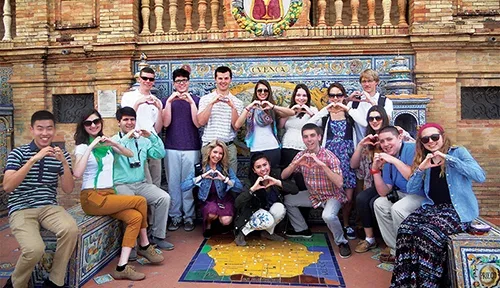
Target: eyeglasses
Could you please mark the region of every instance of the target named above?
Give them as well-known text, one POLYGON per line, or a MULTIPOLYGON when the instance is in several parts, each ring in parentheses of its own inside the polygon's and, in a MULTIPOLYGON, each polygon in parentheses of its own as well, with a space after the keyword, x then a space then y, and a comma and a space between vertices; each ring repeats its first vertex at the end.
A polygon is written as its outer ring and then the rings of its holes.
POLYGON ((89 127, 93 125, 91 124, 98 125, 100 122, 101 124, 101 119, 97 118, 93 120, 87 120, 83 122, 83 124, 85 127, 89 127))
POLYGON ((369 122, 377 121, 377 122, 383 119, 382 118, 381 116, 375 116, 373 117, 369 116, 368 119, 369 122))
POLYGON ((155 80, 155 78, 152 78, 144 76, 140 76, 141 79, 145 81, 154 82, 155 80))
POLYGON ((270 90, 266 89, 259 88, 258 90, 257 88, 257 93, 268 93, 269 91, 270 90))
POLYGON ((179 84, 185 84, 190 80, 188 79, 178 79, 180 80, 175 80, 174 83, 179 84))
POLYGON ((431 139, 434 142, 438 141, 440 139, 441 135, 439 134, 433 134, 429 136, 425 136, 420 139, 421 143, 423 144, 427 144, 431 139))
POLYGON ((339 98, 344 98, 344 94, 340 93, 342 94, 330 94, 329 92, 328 97, 333 98, 337 98, 341 99, 339 98))

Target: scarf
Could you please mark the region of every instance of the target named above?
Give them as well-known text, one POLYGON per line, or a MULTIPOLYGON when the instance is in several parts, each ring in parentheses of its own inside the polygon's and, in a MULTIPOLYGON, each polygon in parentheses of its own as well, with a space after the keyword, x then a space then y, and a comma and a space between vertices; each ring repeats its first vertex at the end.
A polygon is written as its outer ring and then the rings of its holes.
MULTIPOLYGON (((247 118, 246 125, 247 123, 245 141, 247 145, 250 149, 253 143, 254 131, 254 118, 256 124, 261 127, 266 127, 264 126, 270 125, 274 123, 274 116, 273 112, 265 111, 261 109, 251 108, 249 114, 248 112, 247 118)), ((273 130, 276 135, 277 130, 275 131, 276 126, 273 124, 273 130)))
MULTIPOLYGON (((103 168, 103 164, 102 160, 108 153, 112 148, 109 146, 104 146, 99 143, 99 144, 96 145, 92 151, 92 153, 96 160, 98 168, 97 171, 94 181, 94 188, 97 188, 97 183, 99 175, 102 172, 103 168)), ((90 136, 89 141, 89 145, 93 142, 95 138, 90 136)))

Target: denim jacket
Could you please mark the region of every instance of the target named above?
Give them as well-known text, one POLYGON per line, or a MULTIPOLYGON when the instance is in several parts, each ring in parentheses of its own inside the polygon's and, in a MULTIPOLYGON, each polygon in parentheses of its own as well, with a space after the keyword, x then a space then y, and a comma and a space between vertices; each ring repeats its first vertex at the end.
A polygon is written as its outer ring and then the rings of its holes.
MULTIPOLYGON (((472 189, 472 180, 480 183, 485 181, 485 172, 471 155, 465 147, 451 147, 445 157, 446 163, 446 176, 452 204, 463 223, 470 222, 476 218, 479 214, 478 202, 472 189)), ((423 171, 416 170, 411 176, 407 184, 407 193, 419 194, 425 197, 421 207, 435 204, 429 197, 430 175, 430 168, 423 171), (423 184, 424 186, 424 196, 420 193, 423 184)))
MULTIPOLYGON (((223 199, 227 192, 231 190, 236 193, 241 193, 243 186, 232 169, 229 169, 229 173, 228 178, 233 182, 233 186, 230 186, 223 182, 223 181, 204 178, 196 184, 194 172, 191 172, 185 180, 181 184, 181 190, 186 191, 191 189, 195 186, 199 187, 198 197, 201 201, 205 201, 208 197, 213 180, 214 181, 218 197, 221 199, 223 199)), ((219 172, 223 172, 222 166, 218 164, 216 167, 219 172)), ((210 166, 206 165, 204 172, 210 170, 210 166)))

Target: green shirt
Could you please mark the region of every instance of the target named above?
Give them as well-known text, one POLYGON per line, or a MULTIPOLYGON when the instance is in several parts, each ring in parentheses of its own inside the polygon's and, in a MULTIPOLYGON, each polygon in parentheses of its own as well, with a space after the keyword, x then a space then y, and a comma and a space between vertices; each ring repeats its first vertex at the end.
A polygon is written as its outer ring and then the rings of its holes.
POLYGON ((121 137, 122 133, 113 136, 113 139, 133 152, 134 156, 130 158, 120 154, 115 154, 114 167, 114 174, 113 179, 115 185, 120 184, 128 184, 141 182, 145 181, 144 165, 147 165, 147 159, 161 159, 165 157, 165 151, 162 140, 155 134, 153 132, 149 138, 142 137, 136 138, 130 138, 126 139, 121 137), (131 164, 131 163, 140 162, 140 167, 131 168, 131 164))

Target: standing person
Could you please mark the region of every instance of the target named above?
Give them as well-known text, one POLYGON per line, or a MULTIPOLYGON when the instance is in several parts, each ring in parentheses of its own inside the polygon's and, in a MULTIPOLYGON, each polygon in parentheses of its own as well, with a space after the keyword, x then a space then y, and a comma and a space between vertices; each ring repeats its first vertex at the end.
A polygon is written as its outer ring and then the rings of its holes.
POLYGON ((351 112, 351 108, 347 107, 346 94, 345 88, 339 83, 335 82, 330 85, 327 90, 328 101, 328 105, 320 110, 320 111, 308 121, 320 126, 324 131, 322 146, 334 153, 340 162, 343 176, 343 188, 347 197, 347 202, 342 206, 343 222, 345 231, 348 239, 356 239, 356 235, 354 230, 349 223, 349 218, 352 206, 353 191, 356 186, 356 175, 354 170, 350 166, 350 160, 354 152, 354 147, 356 142, 356 136, 354 126, 355 123, 365 121, 364 117, 360 117, 358 111, 351 112))
POLYGON ((246 132, 245 141, 251 153, 251 156, 258 152, 264 153, 274 166, 272 167, 278 167, 281 159, 280 143, 278 139, 277 122, 279 117, 286 117, 294 115, 294 110, 277 105, 273 97, 271 85, 265 80, 259 80, 255 86, 253 96, 251 101, 242 112, 235 124, 235 128, 238 129, 244 124, 246 125, 246 132))
MULTIPOLYGON (((162 104, 160 100, 150 92, 153 87, 155 79, 155 73, 153 69, 145 66, 140 72, 138 80, 140 85, 137 90, 127 92, 122 96, 121 107, 131 107, 137 112, 136 130, 146 130, 154 134, 158 134, 162 128, 162 104)), ((148 159, 148 165, 144 165, 147 182, 155 185, 159 188, 161 185, 161 174, 162 170, 161 163, 161 159, 148 159)))
POLYGON ((283 193, 298 194, 297 186, 289 181, 284 181, 280 180, 281 176, 278 169, 271 170, 271 164, 265 154, 261 153, 256 153, 251 157, 250 164, 251 169, 249 173, 250 188, 244 190, 236 199, 235 204, 236 211, 235 224, 236 235, 235 242, 237 246, 246 246, 245 236, 251 232, 257 230, 261 231, 261 237, 267 239, 274 241, 284 241, 284 238, 274 233, 274 229, 279 222, 283 220, 286 212, 283 202, 283 193))
POLYGON ((181 189, 184 191, 191 189, 195 186, 199 187, 198 199, 202 202, 203 226, 203 234, 205 238, 210 238, 212 234, 212 222, 218 220, 222 225, 227 227, 232 223, 234 212, 234 197, 228 192, 232 191, 239 194, 242 190, 242 185, 235 173, 229 166, 228 148, 221 140, 214 140, 202 149, 202 170, 198 176, 193 172, 188 175, 181 185, 181 189))
MULTIPOLYGON (((373 105, 378 105, 384 108, 390 120, 393 112, 393 101, 376 91, 380 80, 378 72, 372 69, 365 69, 360 75, 359 81, 362 87, 363 91, 354 91, 350 96, 351 103, 350 101, 347 106, 357 111, 363 117, 367 116, 367 112, 373 105)), ((369 123, 363 122, 356 122, 355 125, 357 136, 357 141, 360 141, 364 137, 366 128, 369 123)))
MULTIPOLYGON (((350 162, 351 168, 357 169, 357 177, 363 181, 362 191, 356 195, 356 208, 361 219, 365 234, 365 239, 360 241, 355 248, 355 252, 360 253, 366 252, 377 247, 376 240, 374 236, 373 228, 375 224, 375 217, 373 209, 373 203, 379 196, 373 182, 373 176, 370 172, 373 162, 374 152, 378 153, 382 151, 379 144, 378 133, 382 128, 389 126, 389 120, 384 108, 380 106, 376 105, 371 107, 368 111, 366 118, 368 125, 365 137, 359 143, 355 150, 350 162)), ((397 128, 403 137, 403 142, 415 142, 408 132, 397 128)))
POLYGON ((163 256, 156 253, 153 246, 149 245, 146 232, 147 220, 147 208, 145 198, 136 196, 124 196, 116 195, 113 185, 113 163, 115 155, 123 155, 127 157, 133 157, 133 152, 114 140, 103 135, 103 122, 100 113, 95 109, 83 115, 82 120, 78 123, 74 137, 75 141, 75 166, 73 173, 76 178, 82 178, 82 189, 80 196, 82 208, 87 215, 108 215, 124 222, 126 226, 122 244, 121 254, 116 269, 111 273, 114 279, 143 280, 146 274, 135 271, 134 267, 127 264, 132 249, 138 236, 140 236, 141 246, 138 253, 154 263, 163 262, 163 256))
POLYGON ((165 102, 163 113, 163 124, 166 129, 165 138, 165 150, 166 154, 164 161, 168 182, 168 191, 172 199, 172 203, 169 212, 171 221, 168 227, 168 231, 175 231, 184 223, 184 231, 192 231, 195 227, 194 223, 195 215, 195 208, 192 188, 182 192, 180 185, 182 181, 194 170, 194 165, 199 162, 201 145, 198 130, 200 126, 197 119, 199 97, 189 94, 189 88, 190 72, 181 68, 173 71, 173 84, 175 91, 165 102))
MULTIPOLYGON (((318 112, 316 107, 311 106, 311 95, 308 87, 304 84, 297 84, 292 94, 289 108, 293 110, 295 114, 293 116, 280 118, 279 123, 279 129, 284 128, 285 131, 282 138, 281 161, 281 167, 287 167, 292 161, 296 154, 306 149, 306 147, 302 139, 301 130, 304 125, 312 117, 318 112)), ((292 176, 300 191, 307 190, 303 177, 301 173, 293 173, 292 176)))
POLYGON ((237 172, 238 161, 237 158, 237 149, 234 143, 237 129, 235 124, 244 107, 243 102, 230 93, 229 88, 232 78, 232 72, 230 68, 225 66, 220 66, 215 71, 216 90, 200 98, 198 113, 197 117, 199 125, 204 126, 204 130, 202 138, 203 147, 215 139, 220 140, 225 143, 228 149, 229 164, 233 171, 237 172))
POLYGON ((415 153, 415 143, 402 142, 403 137, 395 126, 388 126, 381 129, 378 134, 379 141, 382 152, 374 154, 373 163, 370 172, 373 175, 375 188, 380 197, 374 201, 374 212, 383 238, 387 246, 381 253, 379 258, 381 262, 392 263, 394 262, 396 238, 398 228, 404 219, 421 205, 423 197, 416 194, 407 194, 407 181, 411 174, 411 167, 415 153))
POLYGON ((481 183, 485 181, 485 175, 484 171, 470 154, 466 148, 452 145, 442 126, 436 123, 426 123, 418 130, 416 153, 412 167, 413 172, 407 184, 407 192, 419 194, 425 197, 421 207, 411 214, 404 220, 399 228, 396 242, 397 252, 391 287, 442 287, 446 280, 447 243, 449 235, 466 232, 472 221, 479 216, 478 202, 472 189, 472 180, 481 183))
POLYGON ((339 251, 340 257, 345 258, 349 257, 351 253, 348 241, 345 239, 342 226, 337 215, 343 203, 347 202, 347 198, 342 188, 343 184, 342 171, 340 167, 340 163, 336 156, 330 151, 320 146, 322 135, 321 128, 314 124, 308 123, 302 127, 302 137, 307 149, 297 154, 292 162, 287 168, 282 171, 282 179, 286 179, 294 172, 302 172, 308 189, 307 191, 301 191, 295 195, 285 195, 285 204, 290 221, 293 227, 294 231, 287 232, 287 237, 297 237, 310 238, 312 235, 298 207, 323 207, 322 217, 333 235, 335 242, 339 247, 339 251))
POLYGON ((66 210, 57 204, 57 190, 59 175, 62 190, 66 193, 71 193, 74 187, 74 182, 71 170, 71 158, 68 152, 52 145, 52 141, 56 133, 54 116, 51 112, 43 110, 34 113, 31 118, 30 130, 33 140, 29 143, 16 148, 9 153, 6 164, 3 185, 4 192, 8 193, 9 223, 12 233, 19 244, 21 253, 14 270, 4 287, 27 287, 33 270, 45 252, 45 245, 40 234, 40 226, 54 233, 57 238, 57 247, 53 259, 52 267, 49 278, 45 280, 44 287, 63 287, 65 283, 66 270, 77 240, 78 228, 74 219, 66 210))
POLYGON ((145 198, 150 209, 149 223, 151 223, 148 233, 150 236, 150 242, 159 248, 165 250, 170 250, 174 249, 174 245, 166 240, 166 229, 171 198, 165 191, 152 184, 147 183, 143 166, 147 164, 147 159, 162 159, 165 155, 162 142, 159 136, 144 129, 137 132, 134 128, 136 125, 136 113, 131 107, 125 107, 117 110, 116 117, 118 124, 120 130, 118 134, 113 136, 113 140, 121 144, 132 152, 132 156, 128 157, 121 155, 115 156, 113 179, 116 189, 117 194, 122 195, 137 195, 145 198))

